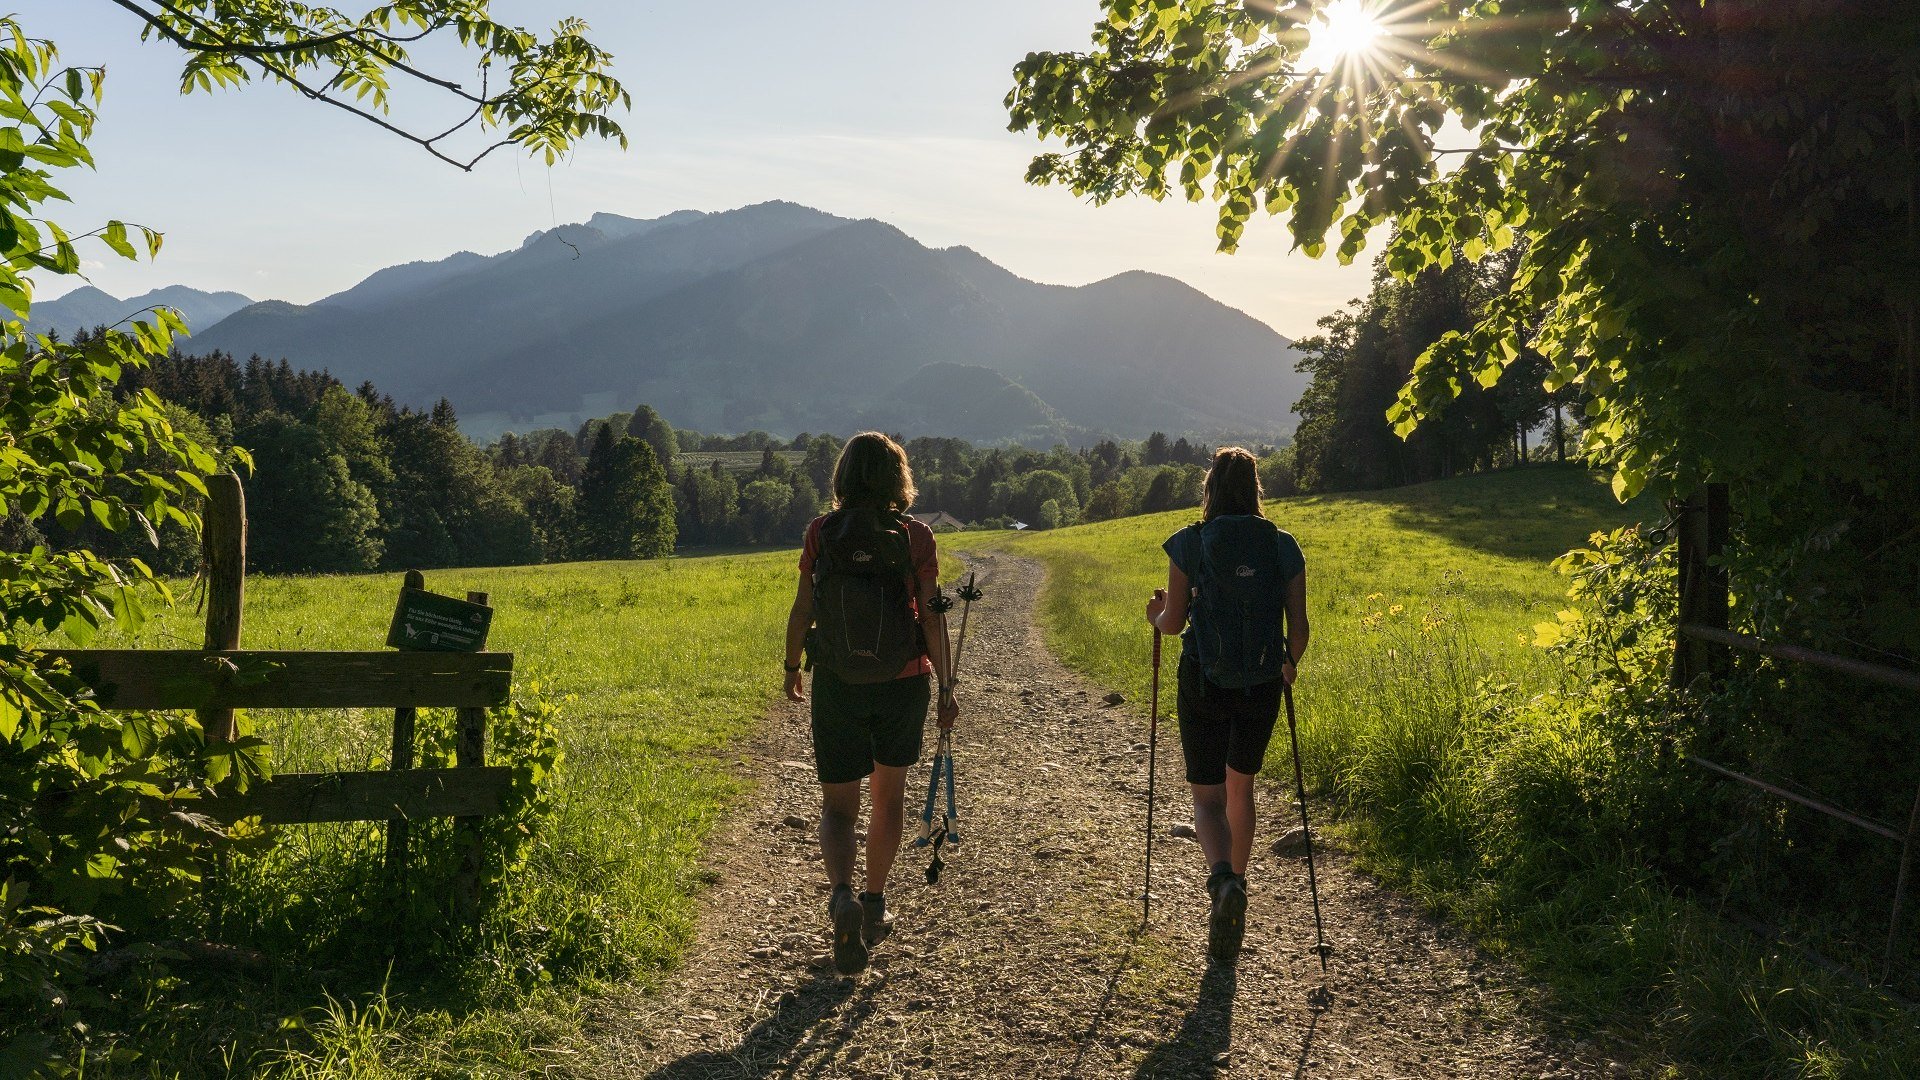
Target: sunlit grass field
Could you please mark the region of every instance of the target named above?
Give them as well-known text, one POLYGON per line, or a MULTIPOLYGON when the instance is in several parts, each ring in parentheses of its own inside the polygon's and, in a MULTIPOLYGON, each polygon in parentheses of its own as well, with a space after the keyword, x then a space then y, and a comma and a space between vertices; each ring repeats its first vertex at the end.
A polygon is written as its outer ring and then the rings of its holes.
MULTIPOLYGON (((1602 482, 1579 469, 1546 467, 1427 485, 1388 493, 1276 500, 1267 504, 1268 517, 1297 537, 1306 556, 1312 645, 1301 667, 1297 693, 1308 767, 1320 780, 1354 767, 1361 734, 1426 722, 1435 706, 1463 701, 1479 679, 1491 675, 1531 684, 1557 677, 1557 666, 1531 644, 1531 627, 1565 606, 1566 582, 1548 562, 1596 531, 1637 519, 1639 507, 1619 507, 1602 482)), ((1166 586, 1165 538, 1198 518, 1197 511, 1178 511, 1014 537, 968 534, 955 538, 960 548, 985 543, 1040 559, 1050 571, 1042 612, 1048 642, 1064 662, 1142 702, 1148 694, 1152 632, 1144 621, 1144 603, 1154 588, 1166 586)), ((1170 713, 1178 640, 1165 642, 1162 701, 1170 713)))
MULTIPOLYGON (((430 572, 427 589, 456 596, 485 591, 495 612, 487 648, 516 654, 515 689, 560 701, 562 761, 552 780, 553 808, 522 871, 506 886, 502 914, 460 971, 408 970, 403 958, 388 968, 389 942, 377 939, 382 825, 291 826, 271 855, 236 860, 220 887, 222 940, 257 946, 292 962, 268 989, 242 982, 210 988, 213 995, 235 994, 221 1025, 207 1026, 200 1003, 160 1013, 135 1047, 144 1055, 136 1076, 159 1058, 188 1078, 264 1069, 294 1075, 377 1077, 529 1075, 585 1048, 586 1006, 599 988, 663 978, 692 932, 704 841, 743 787, 732 750, 778 696, 786 614, 796 586, 796 551, 699 558, 430 572)), ((382 649, 402 575, 248 578, 242 644, 261 649, 382 649)), ((259 711, 247 718, 269 741, 277 771, 384 769, 390 756, 391 710, 259 711)), ((134 638, 100 644, 197 648, 201 622, 189 596, 134 638)), ((942 566, 948 581, 958 572, 951 557, 942 566)))

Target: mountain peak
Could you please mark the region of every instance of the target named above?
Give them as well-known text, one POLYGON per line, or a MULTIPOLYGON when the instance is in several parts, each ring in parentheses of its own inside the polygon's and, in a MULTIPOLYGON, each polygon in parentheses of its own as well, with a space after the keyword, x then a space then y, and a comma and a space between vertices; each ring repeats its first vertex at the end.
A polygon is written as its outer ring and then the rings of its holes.
POLYGON ((90 284, 73 289, 55 299, 41 302, 45 304, 77 302, 94 302, 121 303, 120 299, 90 284))
POLYGON ((658 218, 648 219, 633 218, 606 212, 596 212, 584 223, 587 228, 597 231, 609 239, 623 239, 645 233, 658 228, 695 221, 708 216, 704 211, 690 210, 675 211, 658 218))

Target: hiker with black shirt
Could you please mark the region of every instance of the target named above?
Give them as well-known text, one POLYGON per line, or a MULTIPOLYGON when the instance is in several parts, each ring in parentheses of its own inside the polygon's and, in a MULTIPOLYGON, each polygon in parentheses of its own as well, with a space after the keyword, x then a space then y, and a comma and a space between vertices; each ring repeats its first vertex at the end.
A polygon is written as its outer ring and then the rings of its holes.
MULTIPOLYGON (((916 495, 906 451, 883 433, 856 434, 843 448, 833 474, 833 512, 812 521, 806 530, 797 592, 788 620, 785 655, 787 697, 803 702, 802 649, 812 672, 811 717, 817 774, 823 790, 819 837, 832 890, 829 901, 835 966, 845 975, 865 968, 869 949, 890 933, 893 917, 886 909, 883 890, 902 837, 906 775, 920 757, 933 673, 946 671, 948 641, 943 617, 936 609, 938 561, 932 529, 906 515, 916 495), (864 891, 854 896, 855 830, 861 807, 861 781, 871 776, 864 891)), ((953 688, 938 686, 937 713, 940 729, 950 730, 959 715, 953 688)))
POLYGON ((1229 446, 1216 452, 1204 486, 1201 522, 1179 530, 1163 544, 1170 561, 1166 589, 1156 589, 1146 608, 1147 621, 1161 634, 1185 633, 1178 671, 1177 706, 1181 743, 1194 800, 1194 827, 1211 871, 1206 883, 1210 899, 1209 954, 1215 961, 1230 963, 1237 959, 1244 930, 1247 870, 1255 825, 1253 779, 1260 771, 1279 714, 1283 686, 1291 687, 1309 638, 1304 557, 1296 540, 1264 517, 1255 457, 1244 449, 1229 446))

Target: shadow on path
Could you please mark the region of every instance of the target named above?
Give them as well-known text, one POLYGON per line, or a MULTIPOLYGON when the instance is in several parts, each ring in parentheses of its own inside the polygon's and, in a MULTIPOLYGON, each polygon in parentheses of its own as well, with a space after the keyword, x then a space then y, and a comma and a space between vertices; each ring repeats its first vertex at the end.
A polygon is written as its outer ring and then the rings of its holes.
POLYGON ((881 980, 869 979, 856 982, 825 970, 816 972, 811 982, 787 993, 775 1004, 773 1012, 754 1025, 733 1049, 703 1050, 676 1059, 647 1074, 646 1080, 752 1080, 827 1075, 835 1054, 845 1045, 872 1009, 871 996, 881 980))
POLYGON ((1098 1006, 1094 1009, 1088 1025, 1080 1039, 1074 1061, 1065 1075, 1068 1080, 1074 1080, 1082 1075, 1082 1069, 1089 1050, 1100 1037, 1122 977, 1132 957, 1144 929, 1144 925, 1136 927, 1127 940, 1126 946, 1109 978, 1103 995, 1098 1006))
POLYGON ((1310 1020, 1303 1037, 1293 1076, 1294 1080, 1301 1080, 1308 1066, 1319 1019, 1326 1009, 1326 998, 1317 992, 1309 997, 1311 1008, 1310 1020))
POLYGON ((1237 986, 1237 971, 1232 965, 1210 964, 1201 978, 1198 997, 1173 1037, 1153 1049, 1134 1072, 1137 1080, 1210 1076, 1228 1061, 1232 1043, 1232 1012, 1237 986))

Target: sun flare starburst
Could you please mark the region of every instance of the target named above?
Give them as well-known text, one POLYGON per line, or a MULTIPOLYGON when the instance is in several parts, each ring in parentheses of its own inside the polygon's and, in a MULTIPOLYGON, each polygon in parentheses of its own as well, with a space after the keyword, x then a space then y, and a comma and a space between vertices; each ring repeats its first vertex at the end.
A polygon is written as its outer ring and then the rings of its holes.
POLYGON ((1365 0, 1334 0, 1308 27, 1308 44, 1301 58, 1303 66, 1311 70, 1330 71, 1349 63, 1367 59, 1379 51, 1384 28, 1374 11, 1375 4, 1365 0))

